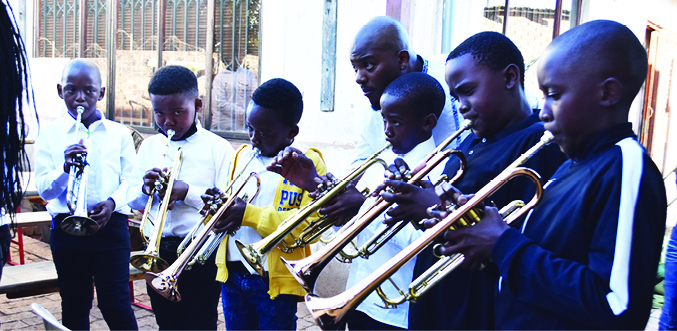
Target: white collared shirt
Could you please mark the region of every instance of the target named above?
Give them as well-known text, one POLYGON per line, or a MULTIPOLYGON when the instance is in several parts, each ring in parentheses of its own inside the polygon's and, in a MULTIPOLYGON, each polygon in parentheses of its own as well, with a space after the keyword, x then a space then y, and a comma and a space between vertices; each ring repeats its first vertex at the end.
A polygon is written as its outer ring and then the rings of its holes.
MULTIPOLYGON (((167 137, 161 134, 157 134, 144 140, 138 152, 137 162, 129 181, 129 206, 134 209, 141 210, 145 208, 149 196, 142 192, 143 180, 146 171, 155 168, 171 168, 178 148, 181 147, 183 160, 177 179, 187 183, 189 188, 184 201, 177 201, 173 209, 169 211, 163 231, 162 237, 172 236, 185 237, 193 227, 202 217, 199 212, 203 205, 201 197, 208 188, 220 187, 227 181, 229 165, 235 154, 233 148, 229 142, 213 133, 203 129, 198 122, 197 132, 183 140, 170 142, 166 160, 163 161, 163 153, 168 142, 167 137)), ((153 202, 153 210, 156 210, 160 199, 156 196, 153 202)))
POLYGON ((52 216, 62 213, 70 213, 67 203, 67 188, 69 175, 63 171, 65 149, 76 142, 76 130, 79 130, 79 136, 87 149, 87 162, 89 163, 87 179, 87 202, 88 210, 98 203, 111 197, 115 202, 117 212, 128 214, 126 181, 132 169, 136 157, 132 138, 129 129, 123 125, 106 119, 96 110, 101 119, 91 123, 88 129, 81 123, 76 127, 76 122, 71 116, 67 116, 50 124, 41 127, 36 143, 35 175, 36 187, 41 197, 48 202, 47 209, 52 216))
MULTIPOLYGON (((446 54, 444 57, 440 56, 433 57, 430 61, 424 59, 424 64, 423 73, 427 73, 438 81, 444 89, 446 98, 444 107, 436 126, 433 130, 434 145, 438 145, 448 138, 451 134, 457 131, 464 119, 457 109, 456 100, 450 96, 449 89, 444 77, 446 60, 446 54)), ((365 106, 363 110, 359 112, 357 119, 361 129, 355 142, 356 147, 353 159, 353 165, 368 158, 386 144, 383 120, 381 112, 372 108, 371 105, 365 106)), ((469 133, 468 129, 453 142, 447 148, 456 148, 469 133)))
MULTIPOLYGON (((409 223, 383 246, 367 259, 360 258, 353 260, 347 284, 347 289, 365 278, 420 236, 423 232, 416 229, 409 223)), ((382 309, 383 303, 377 293, 373 292, 358 306, 357 310, 361 311, 380 322, 402 328, 408 328, 408 321, 409 301, 399 305, 394 309, 382 309)), ((388 164, 392 164, 396 157, 403 158, 411 168, 415 167, 419 162, 435 149, 435 145, 433 137, 419 144, 406 155, 396 155, 390 150, 383 152, 382 157, 388 164)), ((396 272, 391 278, 404 293, 412 281, 416 258, 413 258, 396 272)), ((386 217, 382 214, 372 222, 354 239, 359 248, 371 237, 387 226, 382 221, 386 217)), ((433 182, 437 180, 443 171, 446 162, 443 161, 428 174, 427 178, 433 182)), ((396 290, 388 280, 381 285, 385 293, 392 297, 400 296, 396 290)), ((383 177, 370 176, 362 180, 369 180, 367 187, 373 189, 383 181, 383 177)), ((376 198, 369 197, 360 209, 360 214, 375 203, 376 198)))

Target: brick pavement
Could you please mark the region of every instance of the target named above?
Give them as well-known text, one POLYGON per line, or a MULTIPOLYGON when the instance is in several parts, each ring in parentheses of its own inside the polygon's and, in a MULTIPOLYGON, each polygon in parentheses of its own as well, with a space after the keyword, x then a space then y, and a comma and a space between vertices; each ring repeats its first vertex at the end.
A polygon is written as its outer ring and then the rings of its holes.
MULTIPOLYGON (((47 294, 17 299, 7 299, 4 295, 0 295, 0 321, 2 330, 43 330, 41 318, 34 314, 30 306, 33 302, 37 302, 51 312, 57 319, 61 318, 60 298, 58 293, 47 294)), ((37 262, 51 260, 49 245, 24 235, 26 263, 37 262)), ((152 312, 145 309, 133 306, 140 330, 157 330, 158 328, 152 312)), ((320 330, 307 310, 303 303, 298 303, 298 315, 297 330, 312 331, 320 330)), ((91 330, 107 330, 108 328, 95 302, 90 316, 91 330)), ((146 305, 150 305, 149 298, 147 294, 144 280, 134 281, 135 300, 146 305)), ((655 309, 652 314, 646 330, 651 331, 657 330, 657 326, 660 310, 655 309)), ((219 304, 219 319, 218 330, 225 330, 225 326, 221 307, 219 304)), ((332 279, 319 280, 325 284, 345 282, 343 280, 332 279)), ((17 259, 18 254, 14 243, 12 249, 12 256, 17 259)), ((333 276, 338 273, 329 271, 322 274, 328 274, 333 276)), ((337 287, 334 292, 341 290, 337 287)), ((13 266, 5 266, 10 269, 13 266)))

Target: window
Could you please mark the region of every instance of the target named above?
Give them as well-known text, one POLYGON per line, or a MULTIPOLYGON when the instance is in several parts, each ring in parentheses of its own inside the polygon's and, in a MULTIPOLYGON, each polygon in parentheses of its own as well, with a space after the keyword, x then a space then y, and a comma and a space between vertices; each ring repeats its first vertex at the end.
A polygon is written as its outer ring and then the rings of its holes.
POLYGON ((99 64, 109 100, 102 102, 100 109, 106 108, 108 117, 125 124, 151 130, 154 126, 147 85, 154 71, 161 66, 173 64, 185 66, 192 70, 198 78, 199 91, 205 106, 200 116, 204 128, 221 131, 245 133, 245 110, 253 91, 258 85, 260 0, 118 0, 110 5, 107 0, 39 0, 39 30, 35 48, 37 57, 71 58, 80 56, 89 58, 99 64), (116 33, 111 36, 106 26, 115 26, 116 33), (214 4, 213 17, 209 17, 209 5, 214 4), (86 11, 81 13, 80 6, 86 6, 86 11), (107 49, 114 44, 115 49, 107 49))

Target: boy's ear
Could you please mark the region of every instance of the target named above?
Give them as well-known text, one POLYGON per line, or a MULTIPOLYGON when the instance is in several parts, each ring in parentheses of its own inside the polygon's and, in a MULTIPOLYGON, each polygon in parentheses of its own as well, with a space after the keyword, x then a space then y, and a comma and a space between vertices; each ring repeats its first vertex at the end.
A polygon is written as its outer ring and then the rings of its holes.
POLYGON ((293 139, 297 136, 299 132, 299 128, 297 124, 294 124, 290 129, 288 136, 288 139, 293 139))
POLYGON ((399 64, 400 64, 400 70, 402 71, 406 71, 409 66, 410 55, 408 51, 406 50, 400 50, 397 55, 399 64))
POLYGON ((63 94, 63 89, 61 85, 62 84, 57 84, 57 90, 58 94, 61 99, 64 99, 63 94))
POLYGON ((621 82, 617 79, 611 76, 601 83, 601 93, 600 104, 603 106, 608 107, 616 105, 621 99, 622 95, 622 91, 623 87, 621 82))
POLYGON ((426 132, 432 132, 432 130, 436 127, 437 123, 438 120, 436 115, 432 113, 430 113, 424 117, 423 127, 426 132))
POLYGON ((196 113, 200 112, 203 106, 203 104, 202 99, 198 97, 198 98, 195 99, 195 111, 196 113))
POLYGON ((504 74, 506 88, 511 89, 517 85, 521 84, 520 79, 520 72, 518 67, 514 64, 510 64, 505 68, 503 70, 503 76, 504 74))
POLYGON ((105 94, 105 87, 101 87, 99 93, 98 101, 101 101, 103 98, 105 94))

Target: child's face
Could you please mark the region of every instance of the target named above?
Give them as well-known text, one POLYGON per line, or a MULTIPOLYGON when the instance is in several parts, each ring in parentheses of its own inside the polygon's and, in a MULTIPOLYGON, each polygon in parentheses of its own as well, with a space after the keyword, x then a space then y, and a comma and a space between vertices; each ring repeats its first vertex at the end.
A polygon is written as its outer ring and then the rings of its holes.
POLYGON ((69 112, 73 117, 77 116, 77 107, 82 106, 85 110, 82 115, 83 122, 85 122, 93 116, 96 116, 96 103, 103 98, 105 92, 105 88, 101 87, 100 77, 84 68, 71 67, 65 76, 61 84, 57 84, 58 95, 63 99, 69 112))
POLYGON ((247 125, 250 139, 253 147, 258 148, 263 156, 271 157, 276 155, 286 147, 290 145, 298 132, 298 126, 289 127, 281 123, 273 113, 273 110, 268 109, 258 105, 254 102, 251 102, 248 109, 247 125))
POLYGON ((566 54, 555 49, 554 51, 546 51, 542 57, 538 69, 538 79, 540 88, 544 94, 545 100, 540 116, 546 130, 551 131, 562 152, 569 156, 574 155, 582 141, 595 131, 595 124, 599 122, 593 103, 597 88, 595 79, 585 74, 584 70, 576 69, 566 58, 566 54))
POLYGON ((179 140, 183 138, 194 122, 196 112, 200 111, 202 107, 202 99, 191 97, 189 93, 176 93, 168 95, 160 95, 150 94, 150 99, 152 104, 156 123, 165 133, 170 129, 176 131, 173 140, 179 140))
POLYGON ((426 122, 428 116, 436 116, 432 113, 425 116, 417 115, 415 110, 405 103, 402 98, 395 97, 389 94, 384 94, 381 99, 381 112, 383 117, 386 140, 391 143, 393 152, 397 154, 405 154, 411 151, 415 146, 429 138, 432 130, 426 122))
POLYGON ((388 85, 402 74, 400 60, 397 52, 372 49, 367 42, 361 45, 356 45, 351 54, 351 63, 355 72, 355 80, 360 86, 364 94, 369 100, 373 109, 380 110, 380 99, 384 90, 388 85))
POLYGON ((501 70, 494 71, 483 65, 477 64, 470 53, 447 61, 446 67, 445 78, 450 89, 450 94, 459 101, 459 110, 464 118, 472 121, 472 130, 479 138, 490 137, 504 128, 511 118, 506 109, 504 95, 507 91, 505 78, 501 70))

